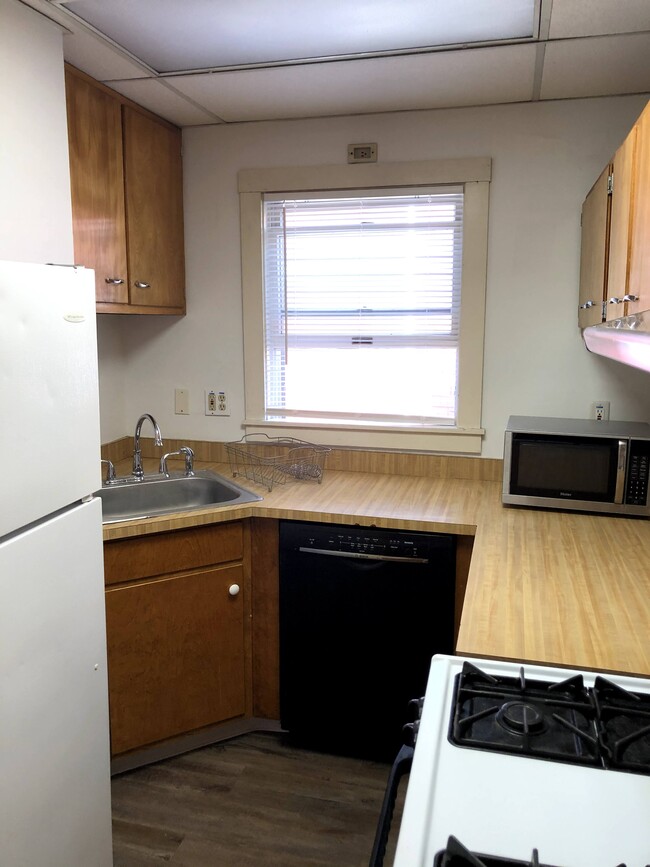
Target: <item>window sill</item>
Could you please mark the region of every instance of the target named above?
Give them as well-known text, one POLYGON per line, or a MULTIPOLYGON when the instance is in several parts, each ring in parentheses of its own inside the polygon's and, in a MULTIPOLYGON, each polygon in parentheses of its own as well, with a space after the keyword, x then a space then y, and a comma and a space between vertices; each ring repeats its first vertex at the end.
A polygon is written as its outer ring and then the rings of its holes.
POLYGON ((484 429, 437 425, 425 426, 401 427, 386 425, 372 425, 354 421, 319 421, 309 422, 304 419, 278 420, 246 419, 243 424, 247 434, 261 429, 270 436, 285 436, 290 435, 303 440, 334 447, 411 450, 421 452, 436 452, 480 455, 484 429))

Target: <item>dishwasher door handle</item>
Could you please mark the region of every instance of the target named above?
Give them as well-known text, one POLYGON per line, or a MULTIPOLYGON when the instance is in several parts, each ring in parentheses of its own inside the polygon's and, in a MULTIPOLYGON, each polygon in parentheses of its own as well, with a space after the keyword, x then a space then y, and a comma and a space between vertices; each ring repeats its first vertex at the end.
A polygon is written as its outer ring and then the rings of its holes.
POLYGON ((372 560, 377 561, 390 562, 411 563, 420 565, 429 563, 429 558, 424 558, 384 555, 350 551, 340 551, 307 547, 299 547, 298 551, 302 553, 310 553, 342 558, 372 560))

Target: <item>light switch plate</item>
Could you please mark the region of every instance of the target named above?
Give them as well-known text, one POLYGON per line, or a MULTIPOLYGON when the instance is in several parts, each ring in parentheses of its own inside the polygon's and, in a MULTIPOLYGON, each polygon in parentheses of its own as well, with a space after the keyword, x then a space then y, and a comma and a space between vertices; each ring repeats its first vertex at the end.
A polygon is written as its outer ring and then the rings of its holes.
POLYGON ((175 414, 189 415, 189 390, 182 388, 175 388, 175 414))

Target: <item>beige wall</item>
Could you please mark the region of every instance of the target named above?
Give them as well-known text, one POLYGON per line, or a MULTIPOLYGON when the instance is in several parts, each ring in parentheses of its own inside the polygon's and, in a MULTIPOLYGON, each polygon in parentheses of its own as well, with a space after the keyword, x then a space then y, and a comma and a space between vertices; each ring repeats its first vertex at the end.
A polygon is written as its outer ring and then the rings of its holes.
MULTIPOLYGON (((509 413, 586 416, 594 399, 610 400, 612 418, 650 420, 648 375, 587 353, 574 323, 579 263, 579 211, 585 193, 646 102, 642 96, 283 122, 256 123, 187 129, 184 138, 188 316, 184 317, 98 317, 102 438, 105 442, 130 432, 140 412, 153 411, 168 436, 218 440, 239 438, 244 404, 237 172, 242 167, 344 163, 348 142, 377 141, 380 160, 395 161, 482 156, 493 158, 489 247, 483 423, 487 430, 484 455, 500 456, 503 427, 509 413), (228 418, 206 418, 203 413, 203 391, 207 388, 227 389, 232 415, 228 418), (190 388, 190 416, 173 415, 173 388, 190 388)), ((57 26, 14 0, 0 0, 0 109, 3 123, 0 139, 0 259, 69 262, 73 260, 61 31, 57 26)))
MULTIPOLYGON (((510 413, 586 417, 594 400, 610 400, 612 417, 650 421, 648 375, 587 353, 575 323, 578 286, 581 203, 590 186, 646 102, 641 96, 284 122, 255 123, 187 129, 184 133, 184 152, 188 314, 184 319, 142 317, 111 324, 120 330, 128 372, 123 405, 128 432, 142 411, 154 412, 167 436, 215 440, 238 439, 244 411, 237 172, 242 167, 344 163, 348 142, 378 141, 380 161, 394 161, 485 156, 493 159, 490 212, 483 423, 487 431, 483 455, 501 456, 503 428, 510 413), (203 389, 216 387, 228 391, 232 417, 207 419, 203 414, 203 389), (190 416, 173 415, 173 388, 190 388, 190 416)), ((107 355, 102 339, 102 369, 119 368, 121 359, 107 355)))
POLYGON ((0 0, 0 220, 0 259, 33 262, 73 263, 73 254, 69 170, 63 65, 62 32, 58 26, 14 0, 0 0))
MULTIPOLYGON (((257 123, 187 129, 184 138, 188 316, 180 320, 172 317, 99 317, 102 438, 105 442, 130 432, 140 412, 154 412, 168 436, 221 441, 240 437, 244 403, 237 172, 242 167, 343 163, 348 142, 377 141, 381 160, 394 161, 489 155, 493 161, 490 220, 483 423, 487 430, 484 455, 500 456, 503 427, 509 413, 586 416, 593 400, 610 400, 612 418, 650 420, 648 375, 587 353, 575 324, 580 238, 579 213, 583 197, 645 103, 644 97, 613 98, 284 122, 257 123), (203 413, 203 392, 207 387, 227 390, 232 413, 229 418, 206 418, 203 413), (190 416, 173 415, 174 387, 190 388, 190 416)), ((0 137, 0 258, 28 261, 73 261, 61 32, 58 27, 14 0, 0 0, 0 107, 3 133, 0 137)))

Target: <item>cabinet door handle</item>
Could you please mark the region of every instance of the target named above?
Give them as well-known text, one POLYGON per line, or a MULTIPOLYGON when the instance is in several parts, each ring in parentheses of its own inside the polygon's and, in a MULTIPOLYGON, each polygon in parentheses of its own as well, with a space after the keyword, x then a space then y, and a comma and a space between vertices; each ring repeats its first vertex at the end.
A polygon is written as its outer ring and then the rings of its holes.
POLYGON ((146 282, 136 281, 135 282, 135 287, 141 289, 146 289, 150 288, 150 284, 146 282))
POLYGON ((591 300, 589 300, 584 303, 580 305, 579 304, 579 309, 589 309, 594 306, 594 302, 591 300))
POLYGON ((613 298, 608 299, 608 303, 611 304, 616 304, 621 303, 622 299, 615 297, 611 297, 613 298))
POLYGON ((105 279, 105 283, 113 285, 119 285, 124 283, 124 280, 122 278, 112 277, 106 277, 105 279))
POLYGON ((638 296, 637 296, 633 294, 625 294, 621 300, 625 302, 633 302, 638 300, 638 296))
POLYGON ((228 590, 230 596, 234 597, 238 595, 240 591, 240 586, 237 584, 231 584, 228 590))

